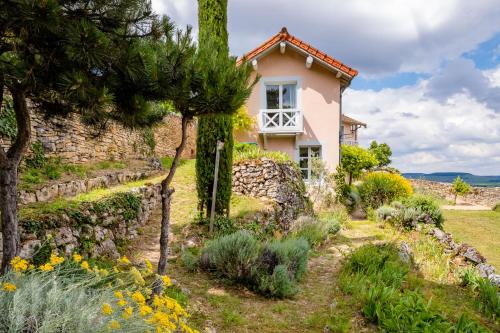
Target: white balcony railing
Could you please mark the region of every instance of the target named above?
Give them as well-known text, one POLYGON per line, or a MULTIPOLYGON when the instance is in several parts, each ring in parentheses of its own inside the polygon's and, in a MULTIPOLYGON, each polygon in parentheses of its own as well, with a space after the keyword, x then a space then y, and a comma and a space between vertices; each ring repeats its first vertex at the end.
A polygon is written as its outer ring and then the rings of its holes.
POLYGON ((264 109, 260 110, 259 117, 259 129, 261 133, 280 133, 284 134, 289 133, 299 133, 303 132, 303 114, 301 110, 295 109, 264 109))
POLYGON ((341 143, 347 145, 355 146, 358 145, 358 141, 357 141, 350 139, 342 139, 341 143))

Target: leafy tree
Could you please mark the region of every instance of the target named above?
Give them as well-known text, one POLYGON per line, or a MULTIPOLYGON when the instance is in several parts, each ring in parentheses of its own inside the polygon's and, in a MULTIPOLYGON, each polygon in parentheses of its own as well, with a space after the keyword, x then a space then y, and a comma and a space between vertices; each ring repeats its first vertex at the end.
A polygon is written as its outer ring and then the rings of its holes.
POLYGON ((145 68, 141 50, 141 38, 146 37, 156 38, 158 31, 158 20, 151 12, 150 1, 140 0, 93 1, 74 0, 70 1, 47 0, 43 1, 30 0, 18 1, 4 0, 0 13, 0 101, 7 90, 13 102, 17 131, 11 145, 6 149, 0 148, 0 209, 2 218, 3 250, 2 271, 4 272, 19 249, 19 232, 17 214, 17 171, 31 137, 31 127, 28 104, 49 117, 56 115, 65 116, 72 112, 79 113, 86 124, 103 128, 110 119, 116 120, 129 127, 144 127, 161 119, 163 115, 147 103, 147 93, 150 89, 149 78, 144 75, 145 68))
POLYGON ((462 196, 467 194, 471 192, 472 188, 471 187, 468 183, 463 180, 462 180, 460 176, 457 176, 454 181, 453 184, 452 191, 454 194, 454 202, 456 205, 458 195, 462 196))
POLYGON ((375 140, 370 143, 369 151, 373 153, 377 159, 378 161, 377 167, 383 167, 388 166, 391 162, 392 151, 390 147, 385 143, 378 144, 375 140))
POLYGON ((344 171, 348 173, 349 177, 349 185, 351 185, 353 179, 358 178, 361 174, 363 170, 368 170, 372 168, 377 165, 378 161, 375 155, 371 151, 364 149, 360 146, 342 145, 342 153, 341 164, 344 171))
MULTIPOLYGON (((156 98, 170 101, 174 109, 181 117, 181 141, 176 150, 172 165, 166 177, 162 182, 162 215, 160 241, 160 257, 158 265, 158 275, 164 275, 166 271, 168 252, 171 200, 174 190, 170 186, 186 143, 188 123, 195 117, 222 114, 226 113, 229 115, 243 105, 249 96, 256 81, 250 81, 252 69, 248 64, 236 65, 236 58, 230 57, 227 52, 218 52, 213 46, 212 41, 197 49, 192 41, 189 29, 184 33, 178 31, 174 34, 170 33, 167 25, 166 41, 160 41, 154 45, 153 55, 147 57, 154 60, 146 66, 151 69, 150 76, 156 78, 154 84, 158 93, 156 98)), ((160 293, 162 289, 162 283, 159 279, 155 284, 154 292, 160 293)))
MULTIPOLYGON (((232 117, 228 114, 236 110, 219 110, 227 114, 211 115, 199 117, 198 125, 196 167, 197 189, 199 204, 199 209, 202 214, 206 208, 207 214, 210 210, 214 175, 217 141, 224 141, 224 146, 220 153, 220 159, 218 181, 216 196, 216 214, 228 214, 231 194, 232 178, 233 136, 233 124, 232 117)), ((201 47, 205 46, 210 42, 215 52, 228 53, 227 14, 227 0, 198 0, 198 18, 199 30, 198 43, 201 47)), ((220 87, 213 85, 214 91, 222 91, 220 87)))

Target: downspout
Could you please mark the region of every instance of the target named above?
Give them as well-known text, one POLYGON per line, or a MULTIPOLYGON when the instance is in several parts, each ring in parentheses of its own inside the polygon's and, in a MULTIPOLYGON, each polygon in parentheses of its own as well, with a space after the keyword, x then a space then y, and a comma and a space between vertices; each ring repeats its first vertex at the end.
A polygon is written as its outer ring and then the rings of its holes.
POLYGON ((338 162, 340 166, 342 154, 342 149, 341 149, 343 138, 342 116, 342 98, 344 90, 348 87, 346 86, 340 88, 339 110, 340 111, 339 114, 339 160, 338 162))

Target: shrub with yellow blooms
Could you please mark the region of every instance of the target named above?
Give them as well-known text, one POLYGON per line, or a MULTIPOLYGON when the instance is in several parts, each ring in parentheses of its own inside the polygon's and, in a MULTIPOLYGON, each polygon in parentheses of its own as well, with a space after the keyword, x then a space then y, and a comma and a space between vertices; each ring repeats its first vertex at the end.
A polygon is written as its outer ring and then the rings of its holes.
POLYGON ((194 333, 198 331, 190 327, 188 322, 189 314, 176 300, 164 294, 155 296, 151 299, 151 287, 155 281, 161 280, 167 292, 172 285, 171 279, 167 276, 158 276, 154 273, 152 263, 146 260, 142 267, 135 267, 127 257, 120 258, 111 270, 92 265, 79 254, 73 254, 68 260, 54 252, 47 262, 35 268, 28 260, 16 256, 11 262, 11 270, 0 278, 0 331, 23 332, 29 323, 35 321, 42 327, 50 327, 55 331, 63 331, 69 327, 76 333, 88 332, 88 328, 101 332, 157 332, 161 333, 174 332, 194 333), (30 299, 32 302, 13 302, 13 297, 20 299, 30 299))

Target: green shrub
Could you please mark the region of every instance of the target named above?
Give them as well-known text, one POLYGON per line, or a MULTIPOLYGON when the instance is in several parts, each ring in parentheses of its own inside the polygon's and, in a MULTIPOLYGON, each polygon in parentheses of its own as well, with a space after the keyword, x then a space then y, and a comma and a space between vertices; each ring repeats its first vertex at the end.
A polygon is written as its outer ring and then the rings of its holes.
POLYGON ((488 279, 480 278, 477 284, 478 298, 478 304, 481 311, 487 316, 495 320, 500 318, 500 295, 498 287, 492 284, 488 279))
POLYGON ((42 177, 38 169, 30 168, 20 176, 22 182, 24 186, 20 186, 26 189, 29 189, 31 185, 34 185, 39 184, 43 182, 42 177))
POLYGON ((438 202, 434 198, 430 196, 419 194, 417 194, 410 197, 403 199, 403 205, 410 208, 414 208, 417 212, 419 216, 417 217, 418 222, 429 224, 435 224, 438 228, 442 228, 444 218, 438 202))
POLYGON ((383 332, 488 332, 484 327, 462 316, 456 324, 447 320, 431 306, 420 290, 411 290, 409 277, 410 266, 399 259, 398 248, 392 244, 383 245, 365 245, 353 252, 346 260, 340 279, 340 285, 343 291, 353 295, 357 301, 362 304, 362 313, 367 319, 376 324, 383 332))
POLYGON ((474 267, 468 266, 468 267, 460 271, 459 274, 460 282, 461 286, 465 287, 469 287, 473 290, 475 290, 478 286, 479 281, 481 278, 478 273, 476 269, 474 267))
POLYGON ((396 215, 396 209, 393 207, 386 205, 382 205, 384 206, 379 207, 375 212, 376 221, 381 222, 388 221, 395 217, 396 215))
POLYGON ((291 277, 286 265, 279 265, 274 268, 271 275, 265 274, 259 275, 258 280, 258 290, 262 293, 271 295, 275 297, 281 298, 293 296, 298 292, 298 288, 291 277))
POLYGON ((308 242, 310 246, 314 246, 320 244, 326 240, 329 234, 333 234, 337 233, 340 229, 340 223, 336 219, 330 218, 321 218, 319 219, 308 216, 300 216, 295 222, 292 227, 288 235, 292 237, 299 238, 304 238, 308 242))
POLYGON ((25 163, 26 167, 30 168, 41 169, 47 164, 48 160, 45 154, 45 153, 42 141, 37 141, 31 145, 31 154, 27 157, 25 159, 25 163))
MULTIPOLYGON (((430 304, 425 299, 420 292, 406 291, 399 295, 389 294, 385 298, 370 300, 376 304, 366 304, 376 308, 371 314, 373 318, 368 318, 377 324, 384 332, 445 332, 451 330, 452 324, 444 319, 444 317, 430 308, 430 304)), ((394 291, 393 288, 388 290, 394 291)))
POLYGON ((181 256, 181 260, 182 264, 187 271, 192 272, 196 271, 198 267, 198 260, 196 256, 192 253, 189 251, 183 251, 182 255, 181 256))
POLYGON ((310 247, 305 239, 288 239, 284 241, 274 241, 264 246, 255 269, 253 273, 257 284, 257 288, 262 294, 278 297, 289 297, 295 294, 299 290, 295 283, 300 280, 306 271, 307 265, 308 254, 310 247))
POLYGON ((213 271, 219 275, 245 285, 267 296, 280 297, 290 297, 298 291, 296 284, 306 272, 308 255, 310 247, 307 241, 301 238, 297 239, 292 238, 282 241, 276 240, 270 243, 262 244, 248 231, 243 230, 208 242, 203 249, 199 263, 201 268, 205 270, 213 271))
POLYGON ((500 202, 498 203, 496 203, 494 207, 491 209, 496 212, 500 212, 500 202))
POLYGON ((398 174, 393 174, 382 172, 371 172, 364 177, 362 183, 358 188, 362 207, 366 210, 370 207, 376 209, 381 206, 389 203, 398 198, 402 198, 410 196, 413 192, 411 185, 406 179, 398 174))
POLYGON ((264 158, 268 158, 274 161, 279 162, 285 162, 290 161, 289 155, 285 153, 277 151, 265 151, 260 149, 257 144, 241 143, 236 143, 234 147, 233 156, 233 162, 238 162, 248 160, 264 158))
POLYGON ((276 265, 286 265, 290 273, 295 280, 300 281, 307 269, 307 263, 310 247, 306 240, 302 238, 296 239, 287 239, 283 241, 276 240, 265 246, 260 257, 261 268, 264 263, 269 269, 273 265, 269 266, 269 258, 276 261, 276 265))
POLYGON ((346 208, 341 206, 342 207, 338 207, 331 211, 326 212, 321 215, 320 216, 321 219, 327 219, 332 220, 332 224, 336 223, 337 224, 341 227, 343 227, 347 225, 351 222, 351 219, 349 214, 346 208))
POLYGON ((244 230, 209 241, 208 241, 202 252, 200 263, 203 269, 213 270, 219 274, 233 280, 240 282, 245 282, 251 280, 252 269, 255 265, 257 259, 259 255, 260 245, 253 235, 247 231, 244 230))
POLYGON ((61 174, 60 167, 56 165, 52 164, 47 164, 44 169, 44 173, 47 178, 51 180, 55 180, 60 178, 61 176, 61 174))
POLYGON ((2 108, 1 106, 0 111, 0 136, 6 137, 11 140, 15 140, 17 133, 17 124, 12 97, 4 95, 2 108))

